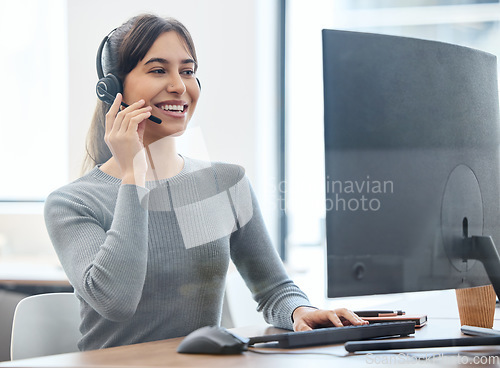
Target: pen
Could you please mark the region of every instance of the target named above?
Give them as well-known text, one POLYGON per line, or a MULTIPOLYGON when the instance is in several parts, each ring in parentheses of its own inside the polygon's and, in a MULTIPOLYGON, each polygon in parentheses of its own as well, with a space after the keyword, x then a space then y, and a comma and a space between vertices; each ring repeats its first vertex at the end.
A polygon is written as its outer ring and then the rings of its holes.
POLYGON ((354 311, 355 315, 356 314, 360 317, 388 317, 393 316, 404 315, 405 313, 404 311, 400 310, 366 310, 364 311, 354 311))

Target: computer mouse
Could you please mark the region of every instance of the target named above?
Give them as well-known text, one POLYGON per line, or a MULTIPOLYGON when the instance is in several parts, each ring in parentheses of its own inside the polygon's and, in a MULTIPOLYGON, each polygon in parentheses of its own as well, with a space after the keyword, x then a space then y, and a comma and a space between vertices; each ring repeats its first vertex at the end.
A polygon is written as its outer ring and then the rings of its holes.
POLYGON ((194 331, 185 337, 177 348, 177 352, 182 353, 215 354, 237 354, 247 350, 249 340, 250 339, 238 336, 222 327, 216 326, 205 326, 194 331))

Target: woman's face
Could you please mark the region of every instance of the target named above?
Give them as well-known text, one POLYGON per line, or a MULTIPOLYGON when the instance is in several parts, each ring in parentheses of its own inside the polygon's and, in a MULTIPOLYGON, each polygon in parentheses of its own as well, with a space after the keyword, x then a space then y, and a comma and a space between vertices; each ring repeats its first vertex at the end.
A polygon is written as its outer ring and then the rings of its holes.
POLYGON ((126 103, 131 104, 141 99, 145 99, 145 105, 152 106, 152 114, 163 121, 159 125, 149 120, 147 122, 144 139, 152 142, 167 136, 179 135, 183 133, 194 112, 200 93, 194 73, 195 63, 192 57, 188 52, 184 40, 173 30, 160 35, 153 44, 145 56, 127 76, 124 81, 124 87, 123 98, 126 103))

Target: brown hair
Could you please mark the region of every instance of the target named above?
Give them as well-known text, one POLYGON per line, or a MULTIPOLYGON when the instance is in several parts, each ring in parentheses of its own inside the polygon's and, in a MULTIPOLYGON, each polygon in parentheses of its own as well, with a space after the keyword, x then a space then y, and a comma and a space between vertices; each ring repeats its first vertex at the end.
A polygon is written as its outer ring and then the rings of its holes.
MULTIPOLYGON (((196 53, 193 41, 189 32, 184 25, 174 18, 164 18, 149 14, 143 14, 132 18, 112 32, 103 51, 103 69, 105 75, 112 73, 123 82, 128 73, 134 69, 145 56, 158 37, 165 32, 174 31, 184 40, 187 50, 195 62, 195 73, 198 65, 196 53)), ((98 100, 87 137, 86 144, 87 155, 84 160, 82 171, 84 173, 96 165, 106 162, 112 155, 104 140, 105 126, 105 116, 111 105, 98 100)))

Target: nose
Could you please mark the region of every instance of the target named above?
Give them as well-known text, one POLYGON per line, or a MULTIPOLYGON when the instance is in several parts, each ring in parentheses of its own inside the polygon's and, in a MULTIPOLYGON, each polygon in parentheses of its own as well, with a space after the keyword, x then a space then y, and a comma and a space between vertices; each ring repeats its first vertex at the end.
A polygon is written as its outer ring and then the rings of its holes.
POLYGON ((184 83, 184 82, 179 74, 175 73, 167 82, 167 92, 182 95, 186 91, 186 87, 184 83))

